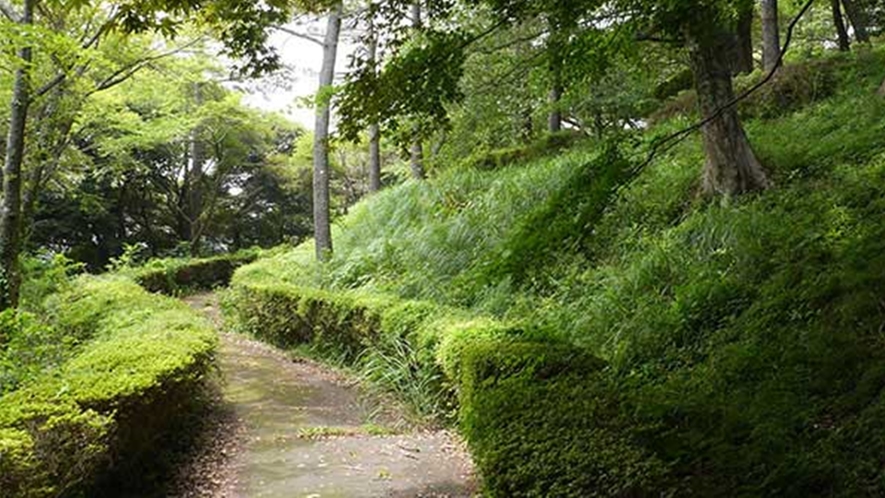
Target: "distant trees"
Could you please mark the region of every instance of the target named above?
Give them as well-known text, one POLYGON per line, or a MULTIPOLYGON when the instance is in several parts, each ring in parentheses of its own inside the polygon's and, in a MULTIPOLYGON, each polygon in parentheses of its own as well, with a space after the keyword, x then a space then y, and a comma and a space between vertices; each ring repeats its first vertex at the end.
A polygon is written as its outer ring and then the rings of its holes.
MULTIPOLYGON (((10 96, 6 146, 4 153, 4 194, 0 220, 0 309, 17 306, 19 281, 18 261, 22 246, 23 192, 26 178, 24 166, 29 139, 28 134, 29 109, 40 99, 48 98, 60 103, 74 80, 81 79, 89 72, 102 67, 94 61, 100 42, 114 34, 158 31, 171 36, 183 21, 199 13, 204 24, 226 28, 217 31, 225 42, 229 54, 240 58, 244 72, 256 74, 276 67, 276 57, 264 45, 265 37, 263 27, 286 13, 285 5, 262 6, 235 6, 224 0, 208 3, 191 0, 155 0, 144 2, 108 5, 96 2, 76 2, 70 5, 36 0, 24 0, 19 6, 0 0, 0 28, 14 54, 5 67, 14 67, 13 88, 10 96)), ((95 88, 112 86, 126 79, 143 66, 141 62, 135 62, 130 65, 123 65, 95 88)), ((29 202, 37 197, 32 193, 29 202)))
MULTIPOLYGON (((424 153, 423 138, 417 126, 413 126, 412 135, 409 153, 410 168, 412 176, 415 180, 420 180, 424 179, 426 174, 424 164, 424 153)), ((414 38, 419 36, 422 28, 422 10, 419 0, 415 0, 411 5, 411 24, 414 38)))
POLYGON ((306 132, 280 118, 242 107, 238 96, 206 78, 213 72, 211 66, 197 63, 197 55, 187 60, 170 59, 110 90, 91 97, 79 113, 66 153, 63 173, 39 192, 28 241, 29 248, 47 247, 61 250, 99 270, 127 244, 142 243, 148 255, 199 255, 255 245, 269 246, 294 238, 305 238, 311 230, 309 171, 292 168, 295 142, 306 132))

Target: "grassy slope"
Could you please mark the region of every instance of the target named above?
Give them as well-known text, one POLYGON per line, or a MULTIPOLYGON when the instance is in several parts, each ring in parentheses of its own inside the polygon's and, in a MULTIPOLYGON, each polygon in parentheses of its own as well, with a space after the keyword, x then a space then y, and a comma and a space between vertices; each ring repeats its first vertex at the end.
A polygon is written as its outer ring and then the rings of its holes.
MULTIPOLYGON (((366 200, 336 228, 336 256, 324 269, 313 264, 307 247, 245 268, 237 278, 284 281, 336 289, 358 288, 463 307, 518 323, 528 334, 564 340, 608 362, 602 375, 543 386, 522 382, 498 385, 501 394, 476 410, 548 418, 522 437, 539 447, 527 450, 512 440, 475 438, 487 471, 509 476, 486 475, 496 493, 580 494, 568 482, 609 494, 671 491, 699 495, 879 495, 885 492, 881 463, 885 448, 885 303, 885 104, 873 95, 885 67, 880 56, 867 56, 841 70, 837 95, 780 118, 747 122, 752 141, 777 187, 760 195, 714 204, 701 202, 694 193, 702 160, 697 140, 685 143, 632 179, 610 157, 588 148, 569 151, 556 158, 489 172, 453 171, 426 183, 408 183, 366 200), (495 467, 495 461, 516 464, 524 454, 562 453, 553 464, 585 469, 590 457, 613 482, 581 480, 581 474, 528 463, 518 469, 495 467), (575 448, 540 448, 545 441, 593 440, 575 448), (571 427, 563 439, 548 431, 571 427)), ((494 419, 471 420, 467 413, 467 434, 495 433, 494 419)))

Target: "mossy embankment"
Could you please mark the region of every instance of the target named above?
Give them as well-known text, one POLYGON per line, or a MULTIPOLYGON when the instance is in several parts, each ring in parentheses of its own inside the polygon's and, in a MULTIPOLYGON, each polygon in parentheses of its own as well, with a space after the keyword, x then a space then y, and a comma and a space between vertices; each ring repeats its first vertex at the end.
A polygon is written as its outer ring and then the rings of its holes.
MULTIPOLYGON (((705 200, 697 194, 703 156, 698 140, 687 140, 638 173, 630 146, 579 145, 554 157, 513 164, 493 170, 451 169, 426 182, 409 182, 365 200, 335 227, 335 256, 323 266, 312 261, 309 245, 244 267, 235 274, 227 306, 241 328, 284 345, 308 342, 319 353, 348 361, 430 413, 455 414, 484 478, 486 492, 493 496, 875 496, 884 495, 885 404, 885 103, 874 94, 885 73, 881 53, 841 59, 825 96, 790 105, 788 113, 752 113, 747 132, 775 185, 771 190, 737 199, 705 200)), ((642 142, 685 125, 690 120, 676 115, 637 138, 642 142)))

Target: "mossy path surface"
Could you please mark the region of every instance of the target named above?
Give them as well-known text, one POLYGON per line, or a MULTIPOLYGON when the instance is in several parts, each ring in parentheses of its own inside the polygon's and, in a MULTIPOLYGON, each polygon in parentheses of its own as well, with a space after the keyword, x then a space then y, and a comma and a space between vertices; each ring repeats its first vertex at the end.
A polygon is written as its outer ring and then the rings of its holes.
MULTIPOLYGON (((311 362, 295 360, 275 348, 239 335, 227 333, 222 330, 219 363, 224 380, 223 398, 235 421, 230 427, 238 427, 234 444, 225 445, 231 453, 227 458, 210 457, 205 460, 218 469, 195 471, 201 475, 212 475, 208 490, 194 492, 198 496, 256 497, 467 497, 474 493, 471 461, 457 439, 445 431, 420 430, 404 422, 401 414, 381 401, 365 395, 340 375, 311 362)), ((220 329, 221 324, 215 295, 202 294, 185 299, 191 306, 207 314, 220 329)))

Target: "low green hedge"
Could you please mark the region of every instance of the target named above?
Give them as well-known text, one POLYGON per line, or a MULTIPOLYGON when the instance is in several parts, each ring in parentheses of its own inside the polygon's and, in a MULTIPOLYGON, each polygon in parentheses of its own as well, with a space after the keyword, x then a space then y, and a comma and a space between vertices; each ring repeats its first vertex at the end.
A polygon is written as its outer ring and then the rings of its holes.
POLYGON ((130 273, 133 278, 148 291, 171 295, 178 295, 200 290, 206 290, 227 284, 236 269, 257 259, 259 252, 255 250, 245 250, 234 253, 199 259, 163 259, 151 261, 144 266, 124 273, 130 273))
POLYGON ((633 433, 619 406, 617 392, 605 374, 603 361, 569 345, 550 343, 474 341, 460 355, 462 372, 458 380, 460 405, 460 426, 483 477, 486 496, 515 497, 668 496, 660 491, 667 481, 667 467, 654 456, 633 433))
POLYGON ((55 326, 83 330, 92 328, 91 339, 66 363, 0 398, 0 497, 70 496, 80 494, 101 495, 103 490, 113 492, 149 481, 161 463, 163 449, 202 402, 218 339, 211 327, 179 301, 149 294, 125 277, 82 278, 72 291, 50 298, 47 307, 55 326))

